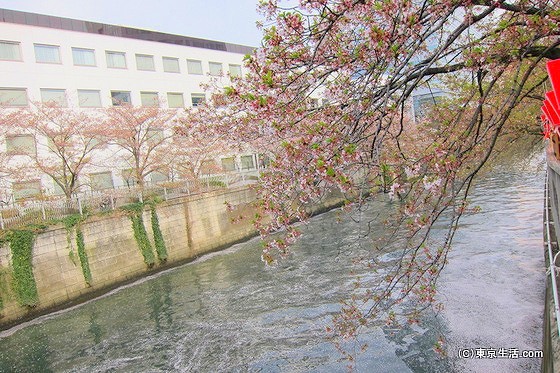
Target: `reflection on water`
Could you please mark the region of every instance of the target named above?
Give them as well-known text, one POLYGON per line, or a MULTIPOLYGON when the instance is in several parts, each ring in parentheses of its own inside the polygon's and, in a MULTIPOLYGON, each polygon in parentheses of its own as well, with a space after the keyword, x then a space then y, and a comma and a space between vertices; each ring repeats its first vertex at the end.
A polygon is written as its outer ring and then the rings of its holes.
POLYGON ((170 295, 171 291, 171 284, 168 277, 163 277, 161 281, 154 281, 150 283, 150 304, 151 308, 150 317, 154 322, 155 326, 154 333, 157 334, 165 332, 172 329, 173 322, 172 307, 172 300, 170 295))
POLYGON ((97 321, 98 316, 96 311, 95 310, 91 312, 89 320, 90 326, 88 330, 88 331, 91 335, 93 338, 93 342, 95 345, 99 344, 102 340, 103 334, 104 334, 101 327, 97 321))
MULTIPOLYGON (((369 239, 355 240, 369 228, 375 236, 381 226, 368 227, 340 217, 336 210, 315 218, 303 228, 304 234, 294 251, 294 255, 277 268, 265 268, 260 261, 260 243, 254 240, 131 286, 67 312, 48 317, 14 332, 6 333, 0 341, 0 372, 170 372, 340 372, 346 369, 336 349, 326 338, 325 328, 340 307, 339 301, 350 295, 355 277, 372 278, 376 275, 354 266, 351 260, 372 244, 369 239)), ((539 361, 525 359, 478 364, 457 358, 456 348, 495 347, 540 348, 543 281, 541 218, 543 172, 539 156, 507 168, 502 167, 487 175, 478 185, 473 196, 473 203, 481 205, 483 213, 465 219, 441 283, 441 297, 446 307, 441 315, 428 314, 424 323, 399 330, 372 326, 361 333, 356 348, 363 342, 369 345, 367 352, 357 355, 356 372, 425 372, 478 371, 515 372, 538 371, 539 361), (433 351, 434 342, 442 335, 446 338, 449 356, 444 359, 433 351)), ((392 208, 388 202, 375 202, 365 214, 370 217, 392 208)))
MULTIPOLYGON (((482 207, 482 213, 465 218, 456 238, 447 267, 441 279, 441 295, 446 307, 442 315, 442 320, 448 330, 447 339, 449 353, 457 357, 459 349, 470 348, 500 349, 534 350, 542 348, 542 315, 544 311, 544 295, 545 271, 542 235, 542 221, 543 191, 545 170, 542 152, 529 157, 515 154, 510 158, 506 158, 490 173, 480 180, 472 196, 473 202, 482 207)), ((503 359, 455 359, 455 370, 463 372, 540 372, 540 359, 503 359)))

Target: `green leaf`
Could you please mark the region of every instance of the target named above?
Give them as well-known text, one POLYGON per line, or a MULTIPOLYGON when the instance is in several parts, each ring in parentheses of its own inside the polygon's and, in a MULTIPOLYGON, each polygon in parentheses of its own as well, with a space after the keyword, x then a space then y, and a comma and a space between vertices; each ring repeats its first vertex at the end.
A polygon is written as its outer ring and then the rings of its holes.
POLYGON ((263 83, 268 86, 271 87, 273 87, 274 83, 271 70, 270 69, 267 73, 262 76, 263 83))
POLYGON ((224 87, 224 94, 228 96, 234 95, 236 92, 236 91, 233 87, 229 86, 225 86, 227 87, 224 87))
POLYGON ((355 151, 357 147, 357 145, 353 143, 348 145, 344 148, 345 152, 349 154, 353 154, 355 151))

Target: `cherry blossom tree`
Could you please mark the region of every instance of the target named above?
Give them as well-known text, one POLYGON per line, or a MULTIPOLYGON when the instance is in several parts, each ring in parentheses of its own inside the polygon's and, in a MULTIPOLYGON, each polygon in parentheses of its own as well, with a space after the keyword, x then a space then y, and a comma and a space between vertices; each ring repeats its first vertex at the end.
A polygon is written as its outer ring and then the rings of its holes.
POLYGON ((114 146, 117 150, 115 157, 119 159, 116 164, 123 164, 130 172, 129 179, 133 179, 135 184, 143 188, 147 176, 155 172, 165 173, 172 165, 174 158, 170 149, 170 141, 173 135, 173 127, 178 110, 166 109, 159 106, 135 106, 127 104, 123 104, 105 109, 104 114, 106 118, 104 125, 109 144, 114 146))
MULTIPOLYGON (((10 155, 5 151, 0 151, 0 204, 7 204, 10 200, 12 195, 11 190, 11 184, 12 178, 14 171, 10 166, 10 155)), ((10 127, 6 121, 0 120, 0 135, 6 142, 6 137, 10 132, 10 127)))
POLYGON ((216 158, 228 152, 229 142, 225 140, 223 134, 213 133, 211 137, 207 131, 201 131, 187 121, 183 119, 175 126, 170 153, 174 160, 172 171, 182 178, 192 179, 196 179, 202 174, 206 173, 210 174, 223 172, 222 168, 215 161, 216 158))
POLYGON ((452 239, 462 214, 471 211, 467 198, 475 176, 498 149, 520 133, 539 132, 535 102, 540 102, 546 80, 543 65, 547 59, 560 58, 560 4, 554 0, 302 0, 298 3, 264 0, 259 3, 264 16, 262 46, 245 59, 246 78, 216 83, 207 105, 190 114, 189 123, 199 123, 198 130, 228 134, 231 139, 264 145, 273 162, 262 174, 259 186, 260 208, 257 224, 266 241, 263 259, 270 264, 289 251, 289 245, 300 233, 290 222, 307 219, 307 206, 335 190, 342 191, 358 209, 366 194, 375 192, 375 185, 385 185, 399 208, 387 227, 387 239, 391 240, 397 230, 404 235, 402 253, 379 283, 360 296, 350 299, 338 318, 333 333, 346 337, 354 335, 363 322, 383 316, 391 323, 396 317, 388 310, 410 296, 420 305, 409 312, 409 320, 415 321, 418 308, 434 303, 436 280, 445 263, 452 239), (420 116, 413 115, 414 97, 421 92, 438 93, 439 98, 420 116), (431 239, 434 224, 444 218, 449 228, 442 240, 431 239), (311 98, 321 98, 321 106, 308 105, 311 98), (279 230, 285 233, 270 239, 268 233, 279 230))
POLYGON ((59 107, 52 103, 33 103, 29 108, 17 109, 5 109, 1 116, 5 135, 27 136, 31 140, 28 149, 12 149, 4 155, 11 160, 6 168, 14 176, 25 179, 39 177, 43 174, 48 175, 68 199, 82 187, 81 177, 85 170, 93 164, 95 152, 103 146, 104 141, 99 118, 92 113, 83 110, 59 107))
POLYGON ((12 193, 11 192, 11 181, 16 173, 10 166, 10 156, 6 153, 2 152, 0 155, 0 205, 7 205, 11 200, 12 193))

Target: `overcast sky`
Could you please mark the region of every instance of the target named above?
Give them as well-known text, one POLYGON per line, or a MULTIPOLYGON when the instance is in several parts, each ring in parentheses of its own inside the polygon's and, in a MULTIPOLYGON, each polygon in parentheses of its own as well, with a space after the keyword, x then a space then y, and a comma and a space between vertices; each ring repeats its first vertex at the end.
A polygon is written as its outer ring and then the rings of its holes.
POLYGON ((255 22, 262 17, 256 11, 257 0, 0 0, 0 8, 31 12, 132 27, 183 35, 252 46, 260 46, 260 31, 256 28, 255 22))

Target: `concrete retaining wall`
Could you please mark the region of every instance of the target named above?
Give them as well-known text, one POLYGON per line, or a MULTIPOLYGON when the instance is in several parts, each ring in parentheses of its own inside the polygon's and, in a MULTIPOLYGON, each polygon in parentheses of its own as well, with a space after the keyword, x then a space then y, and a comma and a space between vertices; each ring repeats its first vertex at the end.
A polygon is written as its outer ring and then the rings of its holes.
MULTIPOLYGON (((20 306, 11 288, 12 278, 10 244, 0 246, 0 292, 3 302, 3 308, 0 312, 0 328, 5 328, 19 322, 107 291, 119 285, 163 268, 156 263, 156 268, 149 270, 135 241, 130 218, 124 213, 115 212, 111 215, 93 217, 81 224, 92 276, 91 287, 86 284, 78 258, 74 230, 69 232, 63 227, 54 227, 37 236, 33 250, 33 269, 39 296, 39 305, 32 309, 20 306)), ((182 198, 159 204, 156 209, 160 226, 168 250, 168 260, 165 267, 181 264, 202 254, 217 250, 256 235, 256 231, 249 218, 233 224, 231 220, 241 214, 250 217, 254 215, 250 203, 255 200, 255 192, 248 188, 238 188, 182 198), (226 202, 234 209, 229 212, 226 202)), ((146 210, 142 216, 149 238, 153 244, 153 235, 151 229, 150 211, 146 210)))

